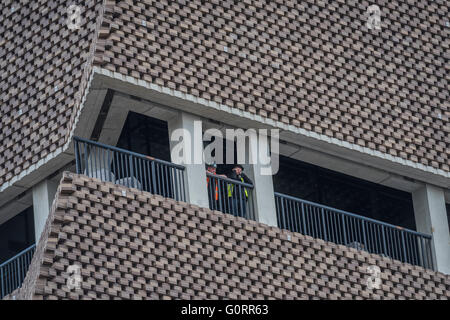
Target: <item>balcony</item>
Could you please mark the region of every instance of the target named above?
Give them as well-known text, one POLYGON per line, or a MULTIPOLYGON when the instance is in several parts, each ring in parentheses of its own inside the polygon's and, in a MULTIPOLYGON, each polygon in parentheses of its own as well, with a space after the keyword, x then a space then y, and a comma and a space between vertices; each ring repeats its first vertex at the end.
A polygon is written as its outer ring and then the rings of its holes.
MULTIPOLYGON (((348 212, 290 196, 275 192, 275 204, 278 227, 328 241, 388 257, 412 264, 434 269, 431 245, 431 236, 348 212)), ((75 137, 74 142, 76 165, 76 172, 104 180, 182 201, 186 201, 185 167, 149 156, 75 137)), ((210 209, 219 211, 252 220, 257 220, 254 194, 255 186, 220 176, 206 173, 206 184, 210 209)))
POLYGON ((415 265, 419 265, 425 268, 434 269, 431 246, 431 236, 358 215, 279 193, 275 193, 278 227, 285 229, 347 246, 388 257, 415 265))
POLYGON ((76 166, 76 172, 82 174, 129 187, 135 188, 155 194, 181 201, 186 201, 186 196, 184 172, 185 168, 182 166, 158 159, 119 148, 80 138, 74 137, 74 143, 76 166))
POLYGON ((254 209, 253 192, 253 185, 219 176, 213 174, 207 173, 207 182, 208 196, 210 209, 219 211, 252 220, 256 220, 256 217, 254 209))
POLYGON ((15 256, 4 262, 0 266, 0 299, 11 293, 22 285, 24 279, 26 275, 34 253, 35 251, 35 245, 33 245, 28 248, 22 251, 15 256))

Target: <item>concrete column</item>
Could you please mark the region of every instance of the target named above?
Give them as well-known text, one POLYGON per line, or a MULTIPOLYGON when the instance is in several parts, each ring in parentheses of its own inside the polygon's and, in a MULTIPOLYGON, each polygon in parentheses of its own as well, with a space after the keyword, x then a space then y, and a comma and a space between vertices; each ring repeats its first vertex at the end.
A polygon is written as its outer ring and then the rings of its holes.
POLYGON ((192 204, 207 208, 209 205, 206 181, 206 174, 205 165, 203 157, 203 145, 202 122, 199 117, 183 112, 179 112, 179 114, 168 121, 168 126, 170 139, 171 157, 171 162, 185 166, 185 188, 187 201, 192 204))
POLYGON ((444 191, 440 188, 430 185, 424 185, 412 193, 417 231, 433 235, 432 236, 432 248, 435 265, 438 271, 448 274, 450 274, 450 234, 448 224, 445 204, 444 191))
POLYGON ((33 187, 32 191, 33 205, 34 220, 35 230, 35 234, 36 244, 39 240, 42 232, 45 226, 56 192, 58 184, 54 182, 49 180, 44 180, 33 187))
POLYGON ((267 172, 271 165, 263 165, 261 160, 258 155, 259 150, 262 150, 269 158, 270 152, 268 139, 260 134, 258 137, 258 145, 250 143, 247 146, 246 150, 248 153, 249 164, 243 165, 245 169, 245 172, 253 182, 254 186, 253 197, 254 195, 254 204, 256 213, 257 221, 268 225, 277 227, 277 220, 273 182, 273 176, 267 172))

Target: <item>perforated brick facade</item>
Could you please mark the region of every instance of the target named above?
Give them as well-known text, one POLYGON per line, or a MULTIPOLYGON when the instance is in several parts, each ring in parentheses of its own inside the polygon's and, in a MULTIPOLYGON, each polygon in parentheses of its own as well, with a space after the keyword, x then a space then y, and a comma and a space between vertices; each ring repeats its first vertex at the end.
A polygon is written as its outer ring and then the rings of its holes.
POLYGON ((22 288, 13 294, 16 299, 190 299, 436 299, 450 299, 450 276, 353 249, 218 212, 194 206, 79 175, 65 173, 58 190, 53 209, 22 288), (81 266, 82 283, 79 289, 69 290, 66 285, 68 277, 67 267, 74 264, 81 266), (367 289, 367 268, 370 264, 381 268, 381 288, 374 290, 367 289))
POLYGON ((0 122, 0 187, 67 142, 75 115, 80 106, 92 66, 96 66, 264 117, 409 161, 450 172, 449 75, 445 54, 449 51, 448 30, 449 4, 445 0, 383 1, 360 1, 356 0, 324 1, 311 0, 299 1, 183 1, 85 1, 81 4, 83 21, 82 27, 75 32, 67 28, 67 1, 2 1, 0 9, 0 122), (375 3, 381 8, 381 30, 367 28, 367 7, 375 3))
POLYGON ((321 1, 314 0, 298 1, 277 0, 273 1, 213 1, 115 1, 113 12, 106 16, 102 35, 104 39, 104 52, 95 63, 109 70, 245 111, 397 157, 446 171, 450 170, 450 110, 448 84, 449 74, 445 56, 449 49, 448 2, 443 0, 433 1, 361 1, 357 0, 321 1), (381 30, 367 28, 367 8, 375 3, 381 8, 381 30))
POLYGON ((92 56, 95 46, 98 19, 103 9, 101 0, 96 1, 90 0, 84 1, 81 7, 82 24, 78 30, 69 30, 67 9, 70 3, 62 0, 11 1, 5 0, 0 3, 0 160, 0 187, 60 147, 67 141, 72 122, 84 94, 92 67, 92 56))

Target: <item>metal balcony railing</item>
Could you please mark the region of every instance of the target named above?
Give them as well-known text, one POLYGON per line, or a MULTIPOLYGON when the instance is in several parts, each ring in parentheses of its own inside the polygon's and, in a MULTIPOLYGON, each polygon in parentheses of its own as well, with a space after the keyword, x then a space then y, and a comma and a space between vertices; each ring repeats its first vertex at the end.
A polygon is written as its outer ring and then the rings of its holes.
POLYGON ((234 216, 243 217, 247 219, 256 220, 254 209, 253 194, 253 185, 207 173, 207 185, 210 209, 216 210, 234 215, 234 216))
POLYGON ((347 212, 304 200, 275 192, 275 197, 278 225, 281 228, 340 244, 388 257, 415 265, 419 265, 430 269, 434 269, 431 246, 431 236, 347 212))
POLYGON ((0 264, 0 299, 2 299, 7 295, 11 293, 22 285, 24 279, 26 275, 34 253, 35 251, 35 244, 22 251, 13 257, 6 261, 0 264))
POLYGON ((186 196, 184 180, 184 166, 175 164, 148 156, 111 146, 77 137, 74 137, 74 144, 76 164, 76 172, 82 174, 129 187, 135 188, 155 194, 181 201, 186 201, 186 196))

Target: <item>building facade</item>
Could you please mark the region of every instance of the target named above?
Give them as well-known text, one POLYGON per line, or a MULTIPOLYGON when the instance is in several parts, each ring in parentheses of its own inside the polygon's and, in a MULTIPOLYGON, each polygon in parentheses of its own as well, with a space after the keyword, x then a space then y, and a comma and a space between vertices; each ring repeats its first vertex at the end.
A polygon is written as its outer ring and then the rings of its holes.
MULTIPOLYGON (((2 297, 29 298, 302 298, 349 299, 450 298, 450 247, 450 113, 446 53, 448 49, 448 3, 442 1, 194 1, 7 1, 1 4, 0 27, 1 109, 0 148, 0 267, 2 297), (217 165, 218 176, 206 172, 203 151, 209 147, 203 136, 209 130, 222 133, 232 129, 277 131, 276 143, 262 142, 279 164, 273 175, 264 175, 260 164, 247 162, 241 164, 251 184, 230 179, 230 169, 240 161, 217 165), (172 154, 177 144, 199 161, 172 154), (374 269, 377 288, 370 286, 374 269), (171 139, 182 131, 181 141, 171 139)), ((246 159, 260 156, 250 147, 244 149, 246 159)))

